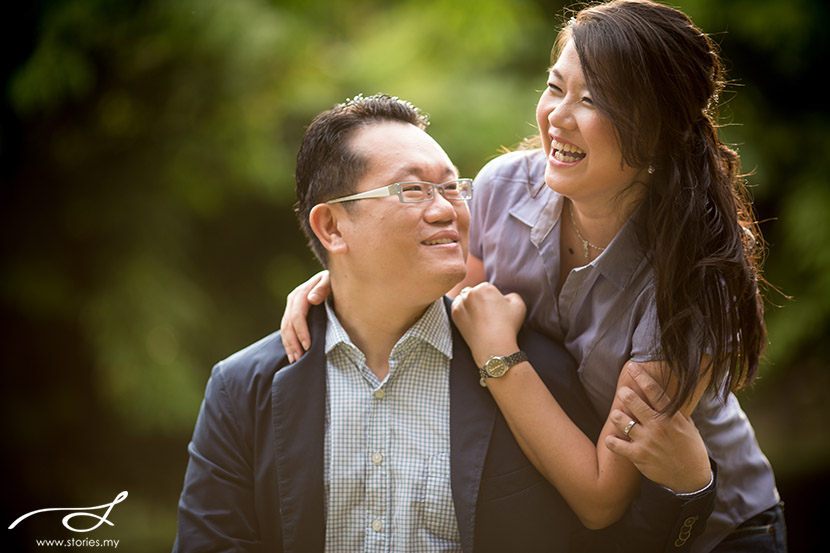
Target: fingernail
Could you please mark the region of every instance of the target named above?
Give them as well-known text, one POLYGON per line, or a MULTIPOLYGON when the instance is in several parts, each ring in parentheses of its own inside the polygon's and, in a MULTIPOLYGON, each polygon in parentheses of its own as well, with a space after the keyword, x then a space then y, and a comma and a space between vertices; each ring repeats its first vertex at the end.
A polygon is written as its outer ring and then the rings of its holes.
POLYGON ((316 301, 319 299, 319 295, 315 292, 311 292, 313 293, 309 293, 308 298, 311 301, 316 301))

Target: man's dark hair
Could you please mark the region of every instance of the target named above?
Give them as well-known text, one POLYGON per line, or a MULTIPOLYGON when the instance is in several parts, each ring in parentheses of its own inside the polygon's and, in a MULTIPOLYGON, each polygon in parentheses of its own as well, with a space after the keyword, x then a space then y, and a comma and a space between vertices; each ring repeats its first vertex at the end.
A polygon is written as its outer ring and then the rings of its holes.
MULTIPOLYGON (((369 125, 384 122, 399 122, 411 124, 423 130, 428 126, 428 116, 409 102, 382 93, 367 97, 359 95, 317 115, 304 134, 297 157, 296 174, 296 189, 297 201, 295 208, 302 229, 308 238, 311 249, 323 265, 327 266, 327 252, 315 235, 309 224, 309 213, 315 205, 352 193, 358 181, 368 168, 368 161, 350 149, 350 139, 356 131, 369 125)), ((344 209, 351 209, 351 203, 343 203, 344 209)))

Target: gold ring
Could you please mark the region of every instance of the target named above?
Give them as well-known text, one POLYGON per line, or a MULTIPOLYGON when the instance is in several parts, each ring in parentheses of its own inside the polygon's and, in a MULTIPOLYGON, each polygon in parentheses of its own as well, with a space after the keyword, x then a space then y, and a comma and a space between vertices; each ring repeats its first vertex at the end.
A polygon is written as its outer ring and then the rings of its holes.
POLYGON ((631 430, 637 422, 633 420, 631 420, 626 426, 623 431, 626 436, 628 437, 631 430))

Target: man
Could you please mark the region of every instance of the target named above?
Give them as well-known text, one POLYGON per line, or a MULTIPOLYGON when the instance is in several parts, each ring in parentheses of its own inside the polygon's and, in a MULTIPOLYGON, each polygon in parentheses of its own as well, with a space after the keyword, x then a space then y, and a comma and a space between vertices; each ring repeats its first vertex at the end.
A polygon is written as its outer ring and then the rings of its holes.
MULTIPOLYGON (((304 135, 297 162, 297 212, 317 258, 330 270, 332 294, 326 305, 313 308, 308 316, 313 346, 298 362, 289 363, 278 332, 229 357, 214 368, 189 448, 190 458, 180 503, 176 551, 465 551, 561 551, 630 546, 640 550, 664 550, 682 534, 681 552, 703 524, 693 524, 711 511, 714 488, 685 500, 649 482, 623 522, 603 534, 584 532, 567 505, 524 456, 487 391, 479 385, 478 370, 448 316, 449 302, 442 296, 464 277, 471 182, 462 178, 440 146, 424 132, 427 119, 412 105, 386 95, 351 100, 319 115, 304 135)), ((597 436, 600 424, 578 382, 573 362, 561 348, 536 335, 523 334, 519 343, 531 359, 544 359, 557 370, 542 375, 568 413, 589 436, 597 436)))

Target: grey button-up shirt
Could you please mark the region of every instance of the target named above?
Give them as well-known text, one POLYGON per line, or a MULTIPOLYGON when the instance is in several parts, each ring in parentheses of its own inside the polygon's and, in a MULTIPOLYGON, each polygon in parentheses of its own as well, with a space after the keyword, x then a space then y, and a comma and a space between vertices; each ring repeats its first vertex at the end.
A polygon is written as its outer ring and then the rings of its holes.
MULTIPOLYGON (((541 150, 512 152, 495 159, 482 169, 475 181, 475 195, 471 203, 470 253, 483 261, 486 278, 504 293, 515 292, 522 296, 528 307, 528 325, 562 342, 579 364, 580 379, 600 417, 606 417, 613 400, 620 371, 627 360, 648 361, 660 359, 653 272, 639 246, 631 220, 626 223, 604 252, 588 265, 571 270, 556 297, 559 280, 560 226, 565 198, 547 187, 544 180, 545 157, 541 150)), ((692 416, 720 470, 718 501, 704 533, 694 546, 696 551, 707 551, 742 521, 776 504, 779 499, 770 465, 758 446, 753 430, 734 395, 730 395, 726 404, 714 397, 704 396, 692 416)))

